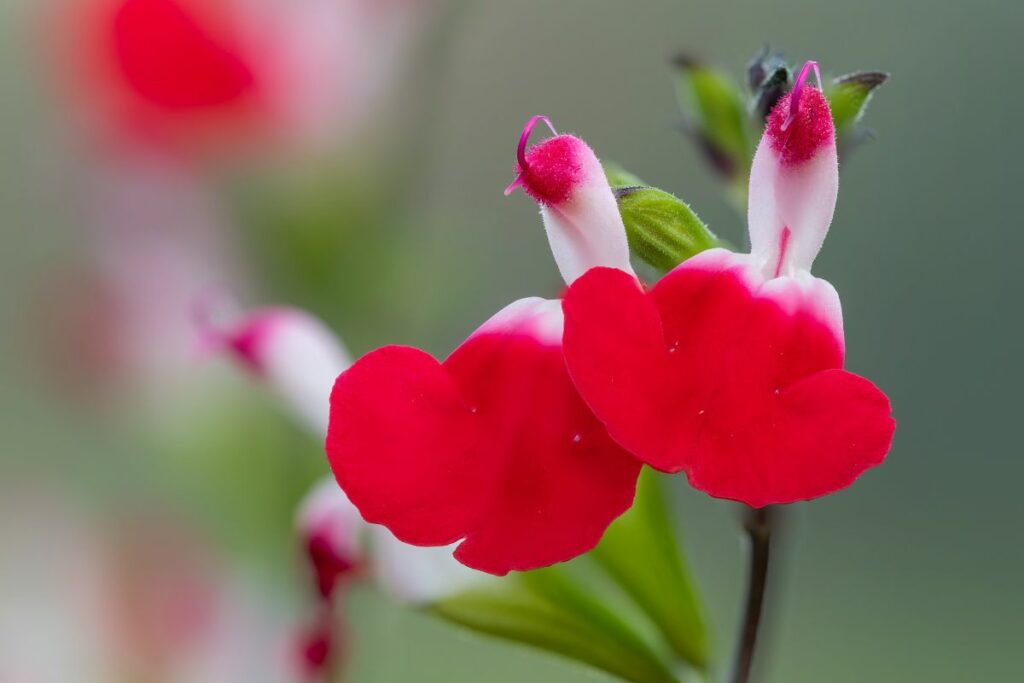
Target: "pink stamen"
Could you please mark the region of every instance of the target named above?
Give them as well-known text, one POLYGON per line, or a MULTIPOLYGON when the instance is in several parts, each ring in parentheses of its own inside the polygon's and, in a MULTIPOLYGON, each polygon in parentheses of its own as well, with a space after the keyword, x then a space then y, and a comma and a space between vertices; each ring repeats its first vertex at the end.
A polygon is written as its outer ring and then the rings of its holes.
POLYGON ((528 120, 523 130, 518 144, 517 153, 517 160, 519 164, 520 173, 512 183, 505 189, 504 194, 508 196, 523 184, 522 175, 528 168, 528 163, 526 157, 526 152, 528 143, 534 129, 539 122, 543 121, 551 131, 553 135, 557 136, 558 134, 550 120, 546 115, 535 115, 528 120))
POLYGON ((790 102, 789 115, 787 119, 780 128, 784 132, 794 120, 799 110, 800 99, 802 92, 810 73, 811 69, 814 71, 819 91, 822 89, 822 82, 820 70, 816 61, 810 60, 804 64, 799 73, 790 95, 790 102))
POLYGON ((779 254, 772 278, 776 278, 780 276, 787 253, 792 233, 788 226, 784 226, 779 239, 779 254))

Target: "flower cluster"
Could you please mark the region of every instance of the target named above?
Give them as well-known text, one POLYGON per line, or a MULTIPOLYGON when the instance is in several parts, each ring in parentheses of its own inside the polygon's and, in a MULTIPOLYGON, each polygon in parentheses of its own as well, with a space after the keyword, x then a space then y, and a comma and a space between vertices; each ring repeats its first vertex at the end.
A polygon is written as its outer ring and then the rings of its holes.
MULTIPOLYGON (((311 620, 300 632, 296 646, 297 661, 307 680, 326 680, 344 664, 345 646, 344 622, 335 613, 343 607, 346 592, 354 583, 370 580, 390 596, 403 603, 418 604, 435 601, 475 583, 480 576, 454 561, 448 548, 418 548, 399 541, 386 528, 368 524, 331 477, 315 485, 298 508, 296 524, 303 560, 309 572, 315 600, 311 620)), ((197 302, 196 321, 201 343, 209 351, 229 355, 238 365, 272 391, 310 433, 322 439, 328 424, 327 397, 335 377, 351 364, 343 343, 315 317, 294 308, 276 307, 259 310, 225 321, 216 319, 213 299, 205 298, 197 302)))
POLYGON ((615 198, 595 153, 578 137, 557 134, 528 150, 529 136, 541 117, 530 120, 520 140, 514 184, 538 202, 552 252, 568 287, 563 301, 528 298, 510 304, 482 325, 442 363, 418 349, 390 346, 369 353, 339 375, 331 394, 327 452, 336 480, 366 520, 387 527, 398 539, 417 546, 456 546, 455 557, 467 566, 498 575, 565 561, 594 547, 609 524, 630 506, 642 463, 666 472, 685 472, 691 484, 706 493, 757 507, 814 499, 845 487, 887 455, 894 430, 888 398, 869 381, 844 370, 844 338, 839 297, 832 285, 809 272, 832 220, 839 186, 835 128, 827 99, 807 81, 814 64, 809 62, 771 112, 750 173, 748 221, 752 248, 748 255, 715 248, 691 257, 649 288, 640 282, 630 266, 627 237, 615 198))

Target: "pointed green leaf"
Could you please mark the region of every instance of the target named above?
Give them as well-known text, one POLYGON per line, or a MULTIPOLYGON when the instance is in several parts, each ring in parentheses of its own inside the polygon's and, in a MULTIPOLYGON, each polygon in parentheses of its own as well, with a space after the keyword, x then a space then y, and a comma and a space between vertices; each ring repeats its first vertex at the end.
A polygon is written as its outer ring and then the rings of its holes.
POLYGON ((671 194, 653 187, 617 187, 615 192, 631 249, 646 262, 667 272, 690 256, 717 245, 716 238, 688 205, 671 194))
POLYGON ((632 683, 678 683, 667 665, 626 622, 605 606, 601 600, 556 567, 512 576, 486 587, 462 593, 436 603, 431 610, 442 618, 476 631, 542 649, 589 665, 632 683))
POLYGON ((747 126, 747 115, 742 93, 727 76, 687 56, 677 56, 675 63, 679 70, 678 85, 681 106, 690 113, 695 130, 690 131, 714 165, 728 177, 744 177, 750 162, 750 143, 747 126))
POLYGON ((878 72, 859 72, 836 78, 827 95, 835 124, 837 135, 841 135, 845 129, 858 122, 864 113, 875 89, 888 80, 889 74, 878 72))
POLYGON ((643 469, 634 506, 611 526, 592 555, 644 611, 658 627, 672 648, 681 658, 701 670, 707 667, 709 655, 708 633, 695 587, 683 558, 657 474, 649 468, 643 469))

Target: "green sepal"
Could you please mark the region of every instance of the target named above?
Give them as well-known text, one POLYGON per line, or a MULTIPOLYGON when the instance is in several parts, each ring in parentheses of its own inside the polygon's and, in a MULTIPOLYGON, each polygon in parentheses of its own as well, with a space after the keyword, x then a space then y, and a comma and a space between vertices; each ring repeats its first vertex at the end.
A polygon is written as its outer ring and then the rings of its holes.
POLYGON ((695 139, 716 169, 729 178, 744 177, 750 163, 751 145, 748 132, 747 113, 742 92, 725 74, 685 55, 680 55, 673 61, 678 70, 678 90, 681 109, 689 112, 687 130, 695 139))
POLYGON ((833 81, 832 87, 828 89, 827 96, 834 120, 837 136, 841 136, 850 127, 859 122, 865 111, 875 90, 889 79, 889 74, 881 72, 858 72, 839 77, 833 81))
POLYGON ((703 611, 674 528, 658 474, 646 466, 638 483, 638 489, 633 507, 611 525, 601 542, 591 555, 634 601, 657 627, 673 651, 682 659, 701 671, 705 671, 709 660, 709 638, 703 611))
POLYGON ((667 271, 695 254, 718 245, 716 237, 686 203, 669 193, 656 188, 643 186, 614 188, 630 247, 636 255, 656 268, 667 271))
POLYGON ((538 648, 583 663, 632 683, 678 683, 668 665, 631 625, 607 607, 601 598, 557 566, 513 575, 484 587, 460 593, 433 604, 429 610, 441 618, 478 632, 538 648))

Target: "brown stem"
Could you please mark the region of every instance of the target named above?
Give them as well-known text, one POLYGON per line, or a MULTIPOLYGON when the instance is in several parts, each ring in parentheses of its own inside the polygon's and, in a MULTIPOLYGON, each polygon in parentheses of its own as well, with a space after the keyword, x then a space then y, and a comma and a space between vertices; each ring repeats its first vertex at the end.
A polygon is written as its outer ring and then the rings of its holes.
POLYGON ((759 509, 748 508, 744 518, 744 525, 751 543, 748 587, 745 612, 735 660, 732 683, 748 683, 755 655, 767 584, 774 516, 770 506, 759 509))

